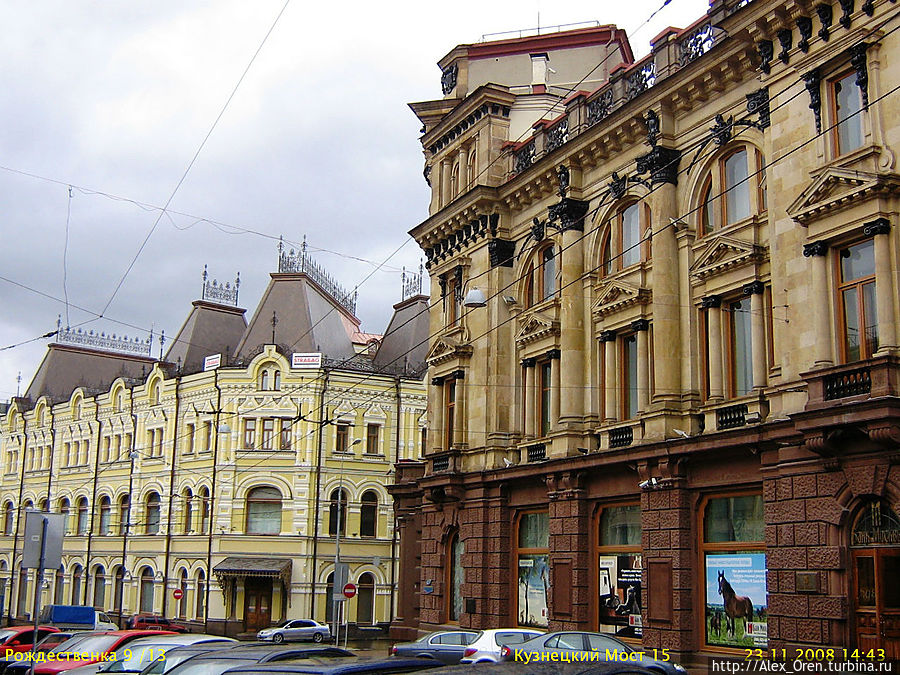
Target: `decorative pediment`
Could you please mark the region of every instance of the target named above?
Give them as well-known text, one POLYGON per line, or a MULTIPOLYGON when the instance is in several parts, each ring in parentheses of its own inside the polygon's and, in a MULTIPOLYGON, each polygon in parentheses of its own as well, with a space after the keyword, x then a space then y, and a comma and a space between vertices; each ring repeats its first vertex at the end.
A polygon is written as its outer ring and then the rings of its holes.
POLYGON ((538 313, 530 313, 519 320, 519 329, 515 338, 516 344, 520 347, 530 343, 535 342, 544 338, 558 336, 560 332, 559 322, 555 320, 538 313))
POLYGON ((347 401, 343 401, 335 410, 332 415, 332 418, 338 420, 352 420, 355 418, 356 412, 352 405, 347 401))
POLYGON ((651 298, 651 292, 647 289, 616 279, 612 279, 602 286, 599 292, 597 301, 592 308, 592 312, 595 318, 606 316, 620 311, 628 307, 638 304, 648 304, 651 298))
POLYGON ((366 411, 364 416, 366 420, 374 419, 381 420, 385 420, 387 417, 386 413, 380 404, 375 403, 366 411))
POLYGON ((429 367, 439 365, 450 361, 466 359, 470 357, 473 351, 472 345, 464 343, 450 336, 441 336, 432 345, 426 357, 426 362, 429 367))
POLYGON ((804 225, 819 218, 824 214, 843 209, 878 196, 900 192, 900 177, 894 174, 881 174, 851 169, 832 167, 824 171, 808 185, 787 209, 788 215, 797 222, 804 225))
POLYGON ((691 268, 691 276, 697 280, 702 280, 741 266, 755 263, 764 258, 764 249, 754 244, 726 236, 721 236, 710 239, 705 249, 698 255, 691 268))

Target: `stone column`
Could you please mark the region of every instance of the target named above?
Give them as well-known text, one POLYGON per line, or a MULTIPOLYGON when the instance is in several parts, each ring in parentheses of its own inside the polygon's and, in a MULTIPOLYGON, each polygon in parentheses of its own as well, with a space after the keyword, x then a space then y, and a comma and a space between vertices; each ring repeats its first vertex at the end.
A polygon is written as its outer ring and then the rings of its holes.
POLYGON ((583 237, 581 229, 571 227, 563 230, 562 241, 562 250, 558 264, 561 270, 560 325, 560 352, 565 358, 561 359, 561 365, 564 370, 561 375, 561 381, 565 383, 565 389, 560 396, 560 424, 565 428, 574 428, 581 423, 584 413, 584 354, 582 341, 584 332, 584 296, 581 278, 583 271, 583 237))
POLYGON ((443 378, 437 377, 431 379, 431 386, 428 391, 428 408, 432 413, 429 421, 428 438, 428 443, 429 447, 427 451, 433 452, 442 448, 444 444, 444 431, 443 418, 444 414, 443 387, 443 378))
POLYGON ((462 447, 466 445, 467 441, 467 388, 465 384, 465 371, 460 370, 455 373, 455 402, 454 421, 453 438, 455 447, 462 447))
POLYGON ((828 307, 832 304, 821 300, 829 297, 827 282, 827 260, 828 244, 822 240, 803 245, 803 256, 812 258, 811 264, 812 270, 812 286, 808 297, 807 310, 811 315, 812 330, 817 337, 815 341, 815 357, 814 366, 819 368, 833 365, 833 341, 830 337, 833 333, 829 321, 828 307))
POLYGON ((533 357, 527 359, 523 359, 521 363, 525 370, 525 384, 522 399, 522 403, 524 411, 524 436, 527 438, 535 438, 535 367, 536 361, 533 357))
POLYGON ((874 221, 865 224, 864 229, 865 236, 873 236, 875 248, 876 305, 879 348, 876 352, 880 355, 888 353, 897 348, 897 343, 894 317, 893 292, 894 283, 892 278, 893 274, 890 251, 890 221, 885 218, 879 218, 874 221))
POLYGON ((447 205, 452 199, 451 179, 452 165, 452 160, 449 156, 441 161, 440 168, 440 196, 439 203, 440 207, 447 205))
POLYGON ((723 385, 722 331, 721 326, 721 297, 716 294, 702 298, 701 307, 707 310, 707 323, 708 345, 707 352, 708 360, 709 401, 720 401, 724 398, 723 385))
POLYGON ((605 373, 603 386, 605 394, 605 406, 604 421, 615 421, 617 418, 617 371, 616 336, 614 331, 606 330, 601 332, 599 338, 601 343, 605 343, 605 373))
POLYGON ((638 412, 646 412, 649 406, 650 395, 650 370, 649 347, 649 321, 645 319, 641 319, 636 321, 632 322, 631 327, 636 333, 637 341, 637 376, 638 398, 638 412))
POLYGON ((458 195, 465 192, 467 184, 467 152, 466 148, 461 146, 458 151, 457 158, 459 168, 458 175, 458 182, 456 194, 458 195))
POLYGON ((743 287, 743 294, 750 297, 751 309, 751 350, 753 387, 760 390, 767 385, 767 351, 765 341, 765 318, 763 302, 764 294, 764 284, 757 280, 743 287))
POLYGON ((550 413, 550 427, 552 431, 559 424, 561 389, 561 375, 560 350, 556 349, 551 351, 547 354, 551 364, 551 390, 550 413))
POLYGON ((552 631, 563 630, 587 630, 590 622, 590 586, 591 552, 583 535, 590 530, 590 507, 584 487, 585 473, 576 471, 559 473, 546 476, 549 519, 549 550, 551 563, 548 608, 550 613, 548 629, 552 631))

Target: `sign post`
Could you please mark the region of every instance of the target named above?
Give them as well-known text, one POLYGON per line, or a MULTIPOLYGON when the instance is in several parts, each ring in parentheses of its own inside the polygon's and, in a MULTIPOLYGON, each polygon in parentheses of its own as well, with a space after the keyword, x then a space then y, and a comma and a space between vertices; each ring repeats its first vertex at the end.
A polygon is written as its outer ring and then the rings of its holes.
POLYGON ((57 569, 61 565, 62 542, 65 525, 65 515, 44 513, 39 511, 25 511, 25 533, 21 569, 35 569, 35 582, 33 612, 33 628, 30 669, 30 675, 34 674, 40 607, 43 579, 43 572, 45 568, 57 569))
POLYGON ((349 599, 354 598, 357 592, 357 588, 355 584, 351 583, 346 583, 343 588, 343 596, 349 599))
POLYGON ((183 598, 184 594, 182 590, 183 589, 177 588, 173 590, 173 598, 176 600, 180 600, 183 598))

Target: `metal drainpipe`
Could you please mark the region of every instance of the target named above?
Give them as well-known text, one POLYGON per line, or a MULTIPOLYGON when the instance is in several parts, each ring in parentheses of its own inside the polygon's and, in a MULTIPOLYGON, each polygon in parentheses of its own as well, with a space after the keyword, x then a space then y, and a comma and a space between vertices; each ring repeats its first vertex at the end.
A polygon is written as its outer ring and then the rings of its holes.
POLYGON ((175 394, 174 427, 172 443, 172 451, 169 494, 165 551, 163 574, 163 587, 161 613, 165 618, 167 607, 167 590, 169 571, 172 529, 172 515, 174 495, 174 487, 176 470, 178 430, 179 432, 178 420, 180 397, 180 384, 181 378, 180 374, 175 377, 175 394))
MULTIPOLYGON (((90 570, 90 566, 92 542, 92 535, 94 528, 94 522, 96 510, 96 500, 98 484, 99 462, 99 454, 101 441, 102 423, 99 417, 99 406, 95 398, 95 419, 97 423, 97 441, 95 451, 95 461, 91 501, 89 502, 90 514, 90 521, 87 538, 85 565, 86 570, 85 579, 84 597, 83 604, 87 605, 88 597, 88 585, 87 580, 91 579, 90 570)), ((96 577, 93 582, 96 586, 96 577)))
MULTIPOLYGON (((127 509, 124 514, 125 522, 120 524, 122 531, 122 554, 121 563, 122 581, 119 595, 118 612, 119 627, 124 628, 125 623, 123 613, 125 589, 125 582, 127 555, 127 544, 131 521, 131 512, 133 504, 132 494, 133 490, 135 447, 137 432, 137 419, 134 410, 134 383, 130 389, 130 416, 132 420, 132 437, 129 452, 130 467, 127 509)), ((115 591, 116 579, 114 578, 113 582, 115 591)))
MULTIPOLYGON (((215 416, 213 450, 213 461, 209 508, 207 560, 205 597, 204 604, 204 632, 208 633, 210 608, 209 604, 211 585, 211 565, 212 549, 215 515, 215 494, 217 473, 219 426, 221 407, 221 390, 218 384, 218 367, 214 372, 214 386, 217 392, 217 398, 215 416)), ((227 625, 223 629, 223 635, 226 631, 227 625)))
POLYGON ((318 432, 314 511, 314 525, 311 582, 310 618, 315 620, 315 610, 316 588, 318 542, 319 534, 319 521, 321 478, 321 474, 323 450, 323 438, 325 398, 329 381, 330 371, 325 368, 323 384, 320 395, 319 416, 318 422, 319 426, 318 432))
MULTIPOLYGON (((27 423, 24 414, 21 414, 22 422, 22 433, 23 441, 21 449, 21 462, 20 485, 16 509, 18 513, 15 530, 10 569, 11 578, 13 578, 20 526, 22 519, 22 501, 24 488, 25 454, 28 445, 27 430, 27 423)), ((10 586, 10 597, 8 619, 7 624, 10 625, 13 619, 12 610, 13 601, 17 594, 12 592, 12 583, 10 586)), ((20 584, 21 582, 21 566, 17 576, 20 584)))
MULTIPOLYGON (((391 591, 390 596, 388 623, 390 624, 393 620, 395 610, 396 582, 395 573, 396 561, 397 528, 396 513, 392 503, 393 524, 392 533, 390 564, 390 587, 391 591)), ((401 446, 400 434, 401 428, 401 376, 398 375, 395 382, 396 392, 396 439, 394 460, 390 468, 393 470, 400 458, 401 446)))

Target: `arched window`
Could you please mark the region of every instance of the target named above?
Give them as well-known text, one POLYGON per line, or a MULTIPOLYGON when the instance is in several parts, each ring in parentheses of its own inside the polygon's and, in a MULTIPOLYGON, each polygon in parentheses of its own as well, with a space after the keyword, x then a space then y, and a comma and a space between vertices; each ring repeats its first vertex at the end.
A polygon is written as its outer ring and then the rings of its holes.
POLYGON ((188 597, 188 573, 186 569, 182 568, 180 575, 179 585, 182 595, 178 605, 178 617, 182 619, 187 619, 188 597))
POLYGON ((464 543, 456 532, 451 538, 448 549, 449 556, 448 567, 448 580, 447 617, 449 621, 458 622, 462 613, 463 607, 462 583, 464 583, 464 570, 462 566, 462 556, 464 552, 464 543))
POLYGON ((122 495, 119 500, 119 535, 125 535, 130 525, 130 501, 128 495, 122 495))
POLYGON ((457 159, 453 164, 451 171, 450 184, 450 193, 448 196, 448 201, 459 194, 459 179, 460 165, 457 159))
POLYGON ((335 591, 334 586, 334 574, 333 572, 328 575, 326 582, 326 597, 325 601, 326 611, 326 623, 332 623, 334 616, 334 605, 333 596, 335 591))
POLYGON ((638 201, 623 204, 617 209, 603 235, 600 252, 601 258, 600 272, 603 277, 616 271, 622 270, 637 264, 649 257, 649 241, 647 234, 650 224, 650 210, 648 204, 638 201))
POLYGON ((619 236, 621 244, 621 267, 625 268, 641 262, 641 254, 640 245, 642 235, 641 218, 641 204, 634 203, 619 211, 618 218, 619 236))
POLYGON ((77 502, 77 528, 76 533, 80 535, 87 534, 88 526, 88 503, 86 497, 80 497, 77 502))
POLYGON ((361 498, 360 525, 360 536, 367 537, 375 537, 377 530, 377 522, 378 498, 377 493, 372 490, 365 491, 361 498))
POLYGON ((121 391, 119 391, 114 395, 113 404, 113 412, 117 413, 121 412, 123 407, 124 397, 121 391))
POLYGON ((260 379, 259 388, 262 390, 268 390, 270 381, 269 371, 267 369, 263 369, 260 375, 260 379))
POLYGON ((94 570, 94 581, 93 606, 98 609, 102 610, 105 608, 106 594, 106 582, 105 569, 102 565, 97 565, 94 570))
POLYGON ((71 532, 70 525, 68 518, 70 510, 70 501, 66 498, 61 498, 58 503, 58 512, 64 516, 64 520, 65 526, 67 532, 71 532))
POLYGON ((142 570, 140 576, 139 606, 140 612, 147 613, 152 613, 154 606, 154 575, 152 570, 149 566, 145 566, 142 570))
POLYGON ((28 569, 21 569, 19 575, 19 580, 17 604, 17 611, 18 615, 23 616, 32 610, 28 606, 28 569))
POLYGON ((206 580, 204 571, 200 570, 197 572, 196 583, 197 592, 196 603, 196 619, 202 619, 205 615, 206 585, 206 580))
POLYGON ((338 531, 338 521, 340 521, 340 533, 343 537, 346 533, 347 495, 346 490, 336 489, 331 492, 329 511, 329 535, 334 536, 338 531))
POLYGON ((747 146, 740 146, 721 156, 703 181, 700 197, 699 220, 700 235, 708 234, 723 227, 730 226, 766 209, 765 182, 765 161, 760 152, 747 146))
POLYGON ((548 244, 540 249, 534 261, 529 267, 526 273, 525 306, 529 307, 553 298, 557 289, 557 273, 556 252, 553 244, 548 244))
POLYGON ((467 187, 472 187, 476 183, 477 177, 477 150, 475 145, 473 144, 468 154, 467 161, 467 187))
POLYGON ((82 413, 82 402, 81 398, 76 398, 74 402, 73 401, 72 416, 73 420, 77 420, 81 419, 82 413))
POLYGON ((198 494, 200 513, 200 533, 205 534, 209 533, 210 521, 210 494, 208 488, 202 487, 198 494))
POLYGON ((183 516, 183 532, 187 534, 193 531, 193 495, 190 488, 185 488, 183 495, 183 503, 184 507, 183 516))
POLYGON ((246 502, 247 507, 246 534, 279 534, 281 530, 282 496, 279 490, 273 487, 257 487, 248 492, 246 502))
POLYGON ((82 604, 82 591, 83 569, 81 565, 76 564, 73 568, 72 575, 71 604, 76 605, 82 604))
POLYGON ((64 604, 64 591, 65 573, 64 568, 61 564, 55 574, 54 597, 54 603, 59 604, 64 604))
POLYGON ((273 374, 273 390, 280 390, 281 384, 281 375, 280 370, 275 370, 273 374))
POLYGON ((111 515, 112 507, 110 499, 108 496, 103 496, 100 501, 99 533, 101 535, 109 535, 111 532, 110 526, 111 522, 111 515))
POLYGON ((160 383, 157 380, 152 386, 150 399, 151 405, 157 405, 160 403, 161 387, 160 383))
POLYGON ((124 570, 121 566, 117 566, 114 576, 114 589, 113 610, 120 611, 122 607, 124 580, 124 570))
POLYGON ((14 508, 12 502, 8 500, 4 507, 4 535, 12 535, 14 530, 14 508))
POLYGON ((160 497, 158 493, 154 492, 150 492, 147 496, 145 502, 145 534, 150 535, 158 533, 160 528, 160 497))
POLYGON ((613 271, 612 260, 611 228, 606 228, 601 241, 600 254, 600 265, 599 270, 601 277, 606 277, 613 271))
POLYGON ((357 621, 357 625, 370 625, 376 623, 374 614, 375 606, 375 579, 373 575, 367 572, 361 575, 358 580, 357 621))

